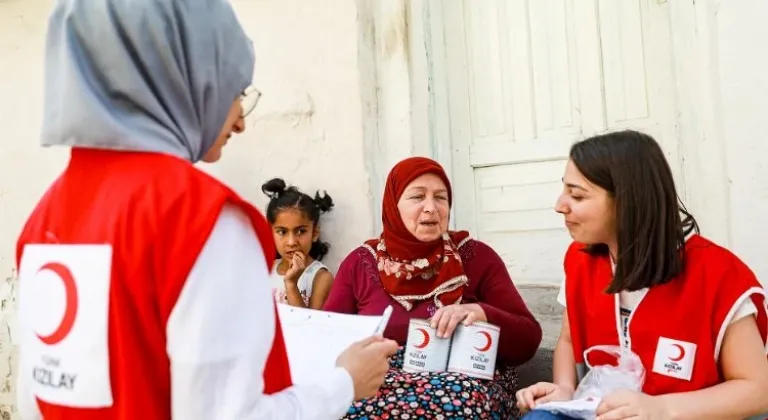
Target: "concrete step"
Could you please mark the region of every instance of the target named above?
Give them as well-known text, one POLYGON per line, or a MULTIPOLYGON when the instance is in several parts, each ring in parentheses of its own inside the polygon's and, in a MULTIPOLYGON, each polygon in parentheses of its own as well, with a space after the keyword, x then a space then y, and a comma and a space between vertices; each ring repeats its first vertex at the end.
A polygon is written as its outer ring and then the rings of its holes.
POLYGON ((553 350, 560 332, 563 312, 563 307, 557 302, 558 286, 546 286, 518 285, 517 287, 527 305, 541 325, 543 330, 543 337, 541 345, 535 357, 527 363, 517 368, 520 381, 520 386, 524 387, 542 381, 552 382, 552 358, 553 350))

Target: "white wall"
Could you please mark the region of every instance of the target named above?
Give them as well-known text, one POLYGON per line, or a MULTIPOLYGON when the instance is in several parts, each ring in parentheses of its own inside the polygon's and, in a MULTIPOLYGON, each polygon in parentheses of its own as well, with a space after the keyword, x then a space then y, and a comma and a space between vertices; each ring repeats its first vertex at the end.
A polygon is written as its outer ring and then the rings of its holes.
POLYGON ((5 279, 0 284, 0 418, 8 419, 15 403, 14 398, 16 353, 8 331, 15 326, 15 305, 16 285, 13 272, 15 264, 15 241, 24 221, 39 197, 64 165, 67 155, 64 150, 42 150, 38 145, 41 116, 44 35, 49 1, 13 1, 0 2, 0 86, 0 126, 2 130, 0 137, 0 279, 5 279))
POLYGON ((768 3, 764 0, 729 0, 720 2, 717 17, 717 55, 719 59, 719 79, 721 90, 722 128, 730 187, 730 200, 731 248, 750 265, 764 284, 768 287, 768 224, 766 220, 768 216, 768 48, 764 45, 768 37, 768 3))
POLYGON ((357 9, 354 0, 316 3, 299 0, 234 0, 233 4, 243 25, 254 43, 256 54, 254 86, 263 92, 260 103, 249 118, 247 131, 229 142, 221 163, 200 166, 219 177, 261 208, 265 209, 267 198, 261 193, 261 184, 278 175, 311 195, 317 190, 326 190, 335 201, 335 208, 321 220, 323 239, 331 243, 331 252, 326 261, 333 270, 345 255, 374 233, 368 175, 363 157, 364 131, 362 92, 371 86, 361 86, 361 73, 358 69, 358 25, 357 9))
POLYGON ((764 240, 768 235, 768 224, 763 222, 768 210, 768 165, 764 162, 768 152, 768 113, 768 51, 761 44, 768 36, 768 2, 761 0, 729 0, 698 2, 671 2, 680 116, 679 124, 685 181, 685 200, 697 218, 705 235, 732 250, 748 264, 764 285, 768 287, 768 262, 764 240))
MULTIPOLYGON (((234 4, 243 25, 254 41, 257 59, 253 84, 263 92, 262 101, 248 120, 246 133, 231 140, 219 164, 200 166, 232 186, 247 199, 263 209, 267 201, 260 188, 269 177, 280 176, 310 193, 323 188, 335 199, 336 207, 322 222, 324 240, 331 242, 332 250, 326 261, 334 269, 346 253, 373 235, 372 199, 363 151, 365 129, 370 141, 377 137, 371 110, 364 110, 363 91, 376 93, 368 73, 357 68, 367 62, 359 59, 370 51, 358 51, 358 12, 355 0, 316 3, 299 0, 234 0, 234 4)), ((0 280, 0 307, 0 418, 8 419, 13 410, 15 378, 15 352, 7 330, 15 324, 15 281, 13 277, 16 238, 27 216, 40 196, 66 163, 68 152, 63 149, 42 149, 38 144, 41 116, 44 38, 51 1, 0 0, 0 145, 0 280)))

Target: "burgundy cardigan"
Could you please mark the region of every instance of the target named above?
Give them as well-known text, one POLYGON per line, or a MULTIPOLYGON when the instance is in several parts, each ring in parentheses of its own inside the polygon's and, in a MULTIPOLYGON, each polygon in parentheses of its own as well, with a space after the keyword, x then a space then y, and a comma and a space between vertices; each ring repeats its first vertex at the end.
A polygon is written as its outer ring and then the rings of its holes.
MULTIPOLYGON (((524 363, 532 358, 539 347, 542 337, 542 328, 528 309, 514 285, 503 262, 496 252, 480 241, 470 240, 458 250, 469 282, 464 291, 462 303, 478 303, 483 308, 489 323, 501 326, 498 359, 501 364, 516 366, 524 363)), ((341 313, 368 315, 381 315, 386 307, 391 304, 394 310, 384 336, 405 345, 409 321, 413 318, 429 318, 437 311, 433 299, 416 303, 410 312, 392 298, 384 289, 380 282, 375 258, 367 248, 360 247, 349 254, 342 263, 335 277, 330 294, 324 306, 324 310, 341 313)))

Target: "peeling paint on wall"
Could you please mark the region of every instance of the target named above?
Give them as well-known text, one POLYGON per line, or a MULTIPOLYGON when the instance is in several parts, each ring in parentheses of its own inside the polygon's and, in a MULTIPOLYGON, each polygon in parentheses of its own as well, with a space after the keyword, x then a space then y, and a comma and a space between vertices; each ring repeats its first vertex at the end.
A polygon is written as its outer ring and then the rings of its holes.
POLYGON ((13 418, 12 414, 16 412, 15 399, 15 372, 17 368, 18 353, 17 348, 17 277, 15 271, 0 284, 0 328, 0 420, 9 420, 13 418))
POLYGON ((405 0, 389 0, 380 3, 379 18, 376 29, 377 35, 377 43, 380 48, 381 55, 385 58, 389 58, 401 52, 404 57, 408 58, 408 21, 407 6, 405 0))

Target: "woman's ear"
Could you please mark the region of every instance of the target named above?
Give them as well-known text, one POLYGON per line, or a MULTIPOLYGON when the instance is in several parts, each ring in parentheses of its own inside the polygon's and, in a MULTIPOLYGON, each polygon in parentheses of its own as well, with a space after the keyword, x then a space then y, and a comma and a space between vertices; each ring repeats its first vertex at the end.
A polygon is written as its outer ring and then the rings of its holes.
POLYGON ((320 232, 320 228, 319 224, 315 224, 314 226, 313 233, 312 242, 315 242, 319 240, 320 232))

